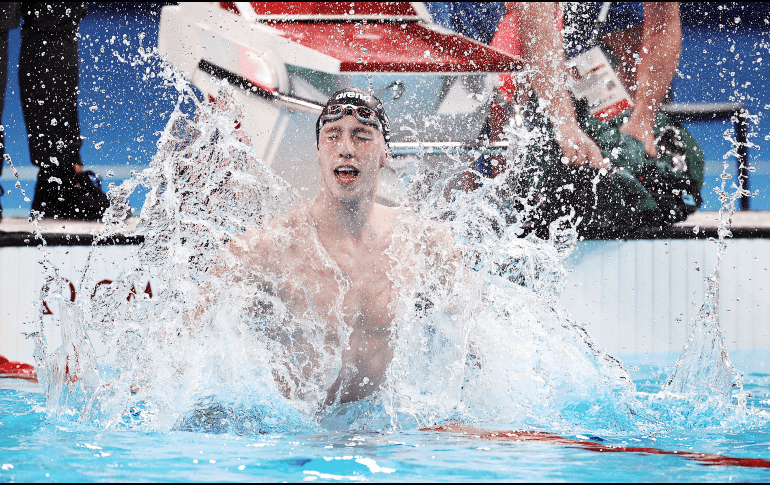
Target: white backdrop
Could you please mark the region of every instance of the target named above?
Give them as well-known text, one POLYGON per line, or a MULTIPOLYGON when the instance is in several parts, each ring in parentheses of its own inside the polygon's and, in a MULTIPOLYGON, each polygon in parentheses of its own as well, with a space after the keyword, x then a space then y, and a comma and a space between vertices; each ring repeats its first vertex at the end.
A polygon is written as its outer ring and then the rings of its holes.
MULTIPOLYGON (((641 240, 637 241, 583 241, 566 263, 572 270, 566 281, 561 303, 577 321, 582 322, 597 342, 613 354, 680 351, 686 343, 689 322, 696 316, 704 295, 703 277, 714 270, 717 244, 707 241, 685 240, 641 240)), ((728 350, 770 349, 770 239, 738 239, 730 241, 722 268, 720 318, 728 350)), ((43 270, 38 261, 41 255, 37 248, 19 247, 0 247, 0 354, 12 360, 32 362, 33 343, 21 335, 36 329, 35 318, 38 308, 33 305, 43 284, 43 270)), ((127 265, 127 260, 135 255, 136 246, 109 246, 98 248, 94 262, 95 278, 114 280, 127 265)), ((53 247, 48 249, 52 260, 77 289, 82 269, 91 246, 81 247, 53 247)), ((53 315, 45 315, 46 325, 55 325, 58 309, 55 302, 48 302, 53 315)), ((134 286, 138 292, 147 290, 148 281, 137 281, 134 286)), ((57 337, 53 331, 49 344, 57 337)))

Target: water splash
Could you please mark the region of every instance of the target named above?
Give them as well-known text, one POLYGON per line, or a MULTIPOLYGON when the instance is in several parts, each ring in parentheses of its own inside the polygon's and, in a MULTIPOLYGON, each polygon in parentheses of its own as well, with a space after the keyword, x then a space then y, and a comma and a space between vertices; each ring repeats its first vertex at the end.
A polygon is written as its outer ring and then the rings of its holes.
MULTIPOLYGON (((739 373, 731 364, 719 323, 719 293, 720 271, 723 257, 727 249, 727 238, 732 236, 730 229, 732 218, 736 209, 736 201, 745 196, 756 196, 758 192, 753 194, 733 182, 729 192, 726 185, 732 176, 728 174, 728 157, 736 156, 740 144, 726 133, 724 137, 733 143, 733 149, 725 155, 720 186, 713 188, 720 200, 720 206, 717 230, 718 235, 716 264, 713 272, 704 278, 706 288, 703 302, 696 318, 691 324, 687 344, 661 390, 661 395, 683 399, 696 403, 708 403, 707 409, 710 414, 716 409, 720 409, 725 415, 742 416, 746 409, 746 397, 739 373), (733 399, 737 402, 737 406, 733 406, 733 399)), ((701 413, 693 412, 691 416, 686 416, 685 421, 698 421, 701 413)))
POLYGON ((523 161, 530 144, 539 142, 539 136, 513 124, 505 131, 511 147, 507 157, 507 171, 494 179, 481 179, 481 186, 471 193, 453 189, 455 181, 470 169, 461 158, 445 165, 421 164, 412 181, 405 209, 424 219, 439 221, 451 234, 452 242, 445 251, 436 250, 428 243, 439 229, 405 221, 396 236, 423 249, 417 258, 407 249, 390 251, 393 259, 413 268, 408 273, 393 272, 400 306, 394 321, 394 355, 383 396, 384 405, 392 424, 425 426, 452 419, 484 426, 507 426, 566 429, 584 426, 595 429, 632 427, 633 384, 622 365, 599 348, 581 327, 555 308, 565 273, 563 261, 575 247, 577 236, 570 216, 552 223, 550 240, 541 240, 533 234, 521 238, 535 209, 524 194, 519 211, 510 205, 510 183, 524 170, 523 161))
MULTIPOLYGON (((135 235, 144 237, 135 266, 122 273, 113 284, 98 284, 91 275, 89 257, 78 294, 93 295, 70 304, 62 298, 64 282, 55 269, 48 283, 59 290, 53 294, 45 288, 41 299, 58 300, 61 311, 62 347, 54 351, 47 348, 44 331, 36 332, 36 359, 50 414, 110 426, 128 425, 160 430, 203 419, 190 411, 199 402, 206 402, 209 393, 220 395, 218 411, 238 409, 238 402, 249 402, 254 420, 232 419, 233 423, 258 431, 265 421, 280 424, 281 419, 257 419, 260 415, 284 416, 283 422, 299 426, 302 420, 282 407, 280 397, 267 398, 276 386, 261 357, 266 353, 258 344, 230 333, 242 330, 235 324, 221 328, 211 311, 192 322, 203 300, 234 279, 231 274, 219 280, 209 272, 226 265, 223 248, 232 236, 243 233, 246 225, 258 226, 267 219, 281 215, 297 196, 254 157, 242 134, 235 129, 238 112, 223 90, 221 102, 199 104, 189 86, 171 70, 166 73, 181 92, 150 167, 110 191, 111 206, 105 215, 106 229, 95 237, 95 245, 126 228, 127 197, 140 185, 150 188, 135 235), (86 332, 93 338, 99 338, 113 351, 108 365, 98 363, 86 332), (135 281, 151 279, 156 286, 154 299, 141 294, 125 299, 135 281), (190 120, 181 110, 183 103, 194 103, 197 120, 190 120), (200 389, 199 383, 216 383, 216 388, 200 389), (262 402, 270 411, 256 412, 262 402)), ((234 297, 247 300, 242 293, 234 297)))
POLYGON ((457 191, 454 181, 468 172, 467 163, 458 156, 438 165, 421 164, 411 179, 390 248, 386 252, 394 264, 389 274, 395 292, 390 344, 394 355, 381 390, 358 402, 341 404, 338 381, 354 371, 343 356, 352 330, 344 321, 342 303, 350 282, 324 250, 308 224, 288 225, 283 222, 295 216, 300 197, 256 156, 247 136, 236 128, 242 112, 225 84, 214 102, 199 102, 187 82, 165 64, 160 73, 179 94, 149 168, 110 190, 111 207, 105 215, 106 229, 95 237, 95 245, 121 232, 143 237, 135 263, 111 284, 96 283, 89 258, 78 294, 94 296, 71 303, 66 301, 66 284, 42 251, 49 278, 40 300, 58 301, 63 345, 50 350, 44 328, 35 333, 37 365, 49 416, 107 427, 153 430, 176 429, 249 434, 325 428, 358 429, 411 428, 456 420, 492 427, 618 432, 657 425, 658 420, 639 400, 624 366, 597 346, 582 326, 569 320, 555 305, 565 273, 563 261, 577 243, 571 215, 551 224, 549 240, 523 235, 535 209, 525 192, 512 207, 509 181, 522 172, 525 152, 539 137, 513 125, 506 132, 511 145, 506 175, 484 180, 474 192, 457 191), (251 249, 265 236, 281 247, 302 239, 315 241, 320 266, 334 275, 333 295, 322 309, 312 303, 313 282, 295 287, 291 300, 274 290, 307 273, 303 259, 275 261, 283 272, 244 271, 243 259, 262 257, 251 249), (128 198, 139 186, 149 189, 135 232, 127 231, 128 198), (136 293, 126 299, 136 281, 153 280, 154 297, 136 293), (90 342, 100 341, 111 351, 98 358, 90 342))

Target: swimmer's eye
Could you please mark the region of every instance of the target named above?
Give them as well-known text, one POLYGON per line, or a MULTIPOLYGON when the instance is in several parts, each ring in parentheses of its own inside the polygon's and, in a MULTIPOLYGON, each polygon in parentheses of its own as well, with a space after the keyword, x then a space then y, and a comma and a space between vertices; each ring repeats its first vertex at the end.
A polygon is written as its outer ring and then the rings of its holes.
MULTIPOLYGON (((353 133, 352 136, 355 141, 364 142, 373 141, 373 136, 369 133, 353 133)), ((337 132, 331 132, 323 136, 330 141, 335 141, 340 139, 341 134, 337 132)))
POLYGON ((352 134, 354 138, 355 139, 359 141, 370 141, 374 139, 373 134, 368 130, 358 129, 354 131, 353 130, 352 134))

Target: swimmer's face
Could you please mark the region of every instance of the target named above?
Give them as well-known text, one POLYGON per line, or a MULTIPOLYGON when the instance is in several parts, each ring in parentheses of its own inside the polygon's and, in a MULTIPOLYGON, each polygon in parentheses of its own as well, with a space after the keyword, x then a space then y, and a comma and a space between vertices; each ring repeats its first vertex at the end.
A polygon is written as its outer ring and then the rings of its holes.
POLYGON ((321 128, 319 138, 319 163, 322 173, 322 190, 327 189, 337 198, 342 201, 355 199, 365 195, 373 196, 377 189, 381 169, 386 162, 387 154, 384 136, 377 128, 362 123, 353 116, 347 115, 333 122, 328 122, 321 128))

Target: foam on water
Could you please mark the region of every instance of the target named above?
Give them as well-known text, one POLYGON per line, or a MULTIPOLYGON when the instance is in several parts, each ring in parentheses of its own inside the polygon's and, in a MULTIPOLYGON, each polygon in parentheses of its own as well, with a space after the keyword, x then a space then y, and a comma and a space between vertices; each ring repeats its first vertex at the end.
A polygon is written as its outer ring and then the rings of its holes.
MULTIPOLYGON (((421 165, 412 177, 390 249, 393 321, 390 340, 393 356, 380 390, 360 402, 343 404, 332 387, 352 371, 344 353, 352 330, 345 323, 341 306, 350 282, 327 254, 320 260, 335 273, 338 287, 325 310, 314 308, 310 296, 299 294, 300 304, 281 300, 272 289, 288 282, 267 271, 245 272, 240 264, 253 234, 269 234, 278 241, 315 237, 309 227, 277 229, 274 223, 297 208, 299 197, 291 187, 254 156, 248 138, 236 128, 240 110, 225 85, 214 103, 199 102, 186 81, 166 66, 161 74, 178 89, 179 97, 149 168, 109 191, 112 205, 105 217, 107 229, 96 238, 103 240, 125 229, 128 196, 140 185, 150 189, 134 234, 144 237, 135 265, 110 284, 97 284, 86 266, 78 295, 94 295, 71 303, 62 298, 68 288, 41 248, 49 277, 40 301, 59 301, 62 347, 49 348, 45 326, 35 333, 38 376, 46 394, 48 417, 110 428, 157 430, 176 429, 247 434, 323 428, 346 429, 416 428, 455 420, 483 427, 616 433, 686 425, 697 407, 698 426, 716 426, 730 418, 748 419, 745 409, 732 399, 737 376, 721 343, 716 316, 718 269, 710 278, 711 290, 690 342, 661 395, 640 396, 622 364, 600 348, 582 328, 556 307, 564 273, 563 260, 577 244, 571 218, 552 223, 549 241, 522 235, 530 216, 528 199, 522 199, 520 212, 503 202, 505 176, 485 181, 480 189, 470 193, 452 190, 450 182, 467 169, 464 161, 435 166, 421 165), (126 299, 135 281, 153 279, 154 297, 135 292, 126 299), (98 359, 90 341, 100 339, 111 351, 98 359)), ((509 171, 521 170, 522 154, 538 137, 512 125, 507 133, 515 148, 509 154, 509 171)), ((303 276, 303 261, 280 261, 288 275, 303 276)))

